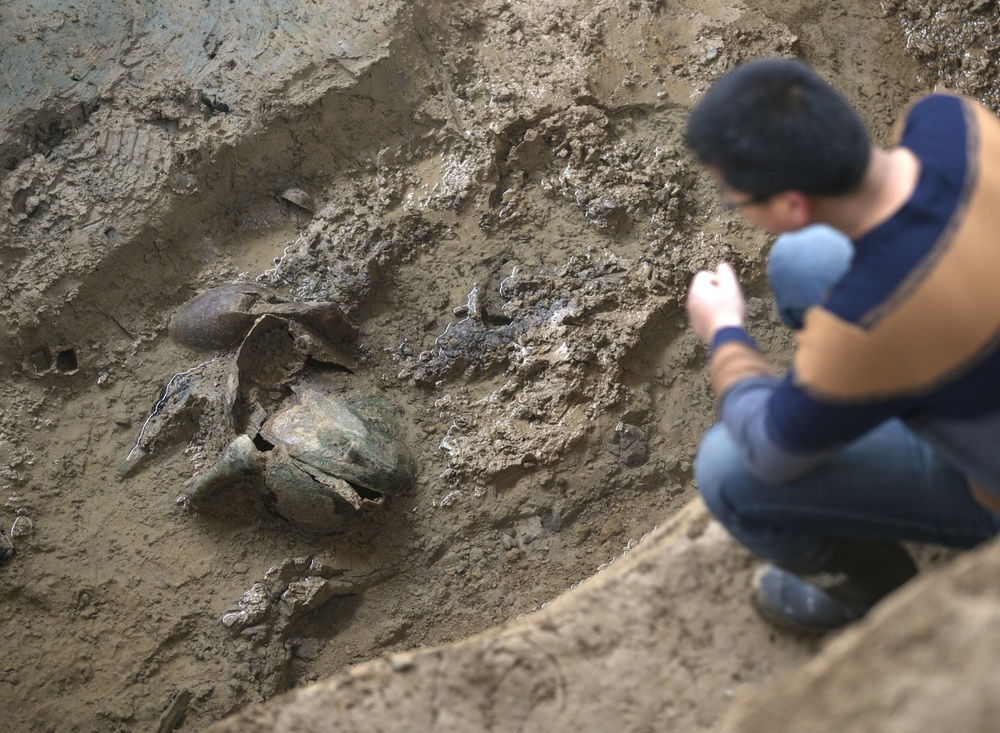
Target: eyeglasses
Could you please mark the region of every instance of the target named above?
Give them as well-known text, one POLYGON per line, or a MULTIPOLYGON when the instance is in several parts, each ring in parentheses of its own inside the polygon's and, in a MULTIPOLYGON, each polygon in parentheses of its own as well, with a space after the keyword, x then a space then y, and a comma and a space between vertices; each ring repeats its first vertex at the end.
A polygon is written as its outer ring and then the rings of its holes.
POLYGON ((740 201, 735 201, 723 195, 720 197, 723 207, 728 211, 736 211, 749 206, 760 205, 766 203, 772 199, 774 195, 755 195, 740 201))

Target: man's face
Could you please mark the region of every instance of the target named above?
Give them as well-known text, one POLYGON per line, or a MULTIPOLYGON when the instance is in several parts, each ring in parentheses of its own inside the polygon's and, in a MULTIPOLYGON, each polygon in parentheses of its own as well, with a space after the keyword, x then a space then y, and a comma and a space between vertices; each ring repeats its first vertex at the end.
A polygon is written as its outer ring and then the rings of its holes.
POLYGON ((808 224, 808 198, 797 192, 784 192, 764 197, 736 190, 727 184, 717 170, 710 169, 719 189, 721 201, 727 210, 737 211, 750 223, 766 231, 777 234, 797 230, 808 224))

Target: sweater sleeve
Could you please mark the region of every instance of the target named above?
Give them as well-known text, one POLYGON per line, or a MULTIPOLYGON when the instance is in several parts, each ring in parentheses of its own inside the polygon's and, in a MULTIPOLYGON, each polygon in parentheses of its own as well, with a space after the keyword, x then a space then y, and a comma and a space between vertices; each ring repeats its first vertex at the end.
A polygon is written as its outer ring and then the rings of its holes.
POLYGON ((795 384, 792 374, 779 378, 744 330, 736 328, 720 329, 713 342, 710 364, 713 390, 718 400, 721 420, 739 447, 749 470, 760 480, 771 483, 783 483, 799 477, 824 460, 838 447, 862 434, 889 416, 883 406, 839 405, 825 403, 806 394, 795 384))
POLYGON ((776 376, 747 377, 732 385, 725 393, 720 403, 721 420, 739 447, 750 472, 760 480, 770 483, 784 483, 802 475, 829 455, 833 447, 796 451, 784 447, 781 440, 774 436, 769 411, 772 401, 779 392, 786 387, 786 381, 776 376))
POLYGON ((736 383, 746 378, 769 375, 774 375, 774 370, 749 336, 741 327, 727 327, 719 330, 714 336, 711 348, 710 365, 712 388, 717 399, 721 400, 722 396, 736 383))

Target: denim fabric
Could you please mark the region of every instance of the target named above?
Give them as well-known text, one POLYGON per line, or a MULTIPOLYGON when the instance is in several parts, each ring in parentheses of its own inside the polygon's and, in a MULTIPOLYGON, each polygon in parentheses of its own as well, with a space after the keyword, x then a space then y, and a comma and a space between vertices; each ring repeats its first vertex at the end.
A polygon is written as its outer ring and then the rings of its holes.
MULTIPOLYGON (((898 420, 890 420, 848 445, 798 479, 778 485, 761 482, 748 471, 728 430, 719 423, 704 436, 696 461, 695 476, 700 492, 712 512, 734 537, 759 557, 780 564, 792 564, 810 556, 824 538, 848 538, 893 541, 916 541, 970 548, 1000 532, 1000 519, 973 501, 964 476, 936 451, 898 420)), ((800 328, 805 310, 820 300, 828 288, 848 269, 852 252, 850 241, 830 228, 817 225, 777 238, 768 263, 768 274, 781 321, 793 328, 800 328)))
POLYGON ((779 236, 772 247, 767 266, 767 273, 779 317, 784 324, 795 331, 802 327, 805 310, 820 301, 826 292, 848 269, 853 253, 853 246, 846 236, 828 226, 819 224, 779 236))

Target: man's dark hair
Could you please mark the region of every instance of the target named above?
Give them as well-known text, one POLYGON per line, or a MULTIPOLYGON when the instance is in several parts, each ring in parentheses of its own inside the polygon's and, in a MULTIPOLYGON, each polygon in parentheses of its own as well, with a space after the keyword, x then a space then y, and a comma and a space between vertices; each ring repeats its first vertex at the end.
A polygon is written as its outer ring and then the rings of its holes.
POLYGON ((703 163, 717 169, 726 183, 733 188, 762 199, 790 189, 814 195, 836 195, 848 192, 861 182, 869 161, 870 143, 864 124, 839 93, 827 84, 802 62, 784 59, 766 59, 740 66, 721 77, 696 106, 686 125, 685 141, 703 163))

